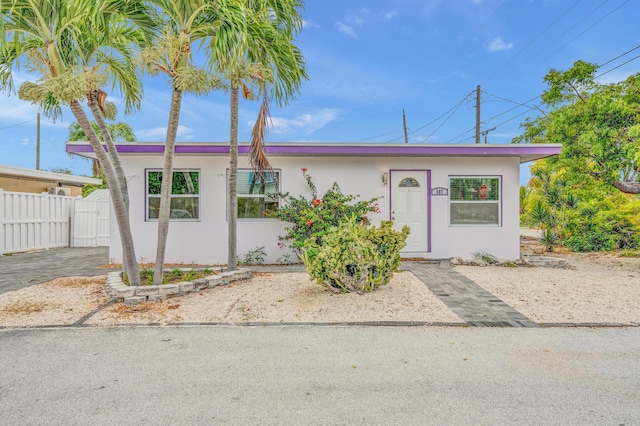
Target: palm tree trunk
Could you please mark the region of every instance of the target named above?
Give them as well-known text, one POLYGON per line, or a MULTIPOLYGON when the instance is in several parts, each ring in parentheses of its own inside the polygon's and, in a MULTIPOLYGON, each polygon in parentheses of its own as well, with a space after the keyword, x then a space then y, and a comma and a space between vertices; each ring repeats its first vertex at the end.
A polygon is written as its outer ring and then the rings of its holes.
POLYGON ((79 124, 85 133, 102 167, 110 194, 120 234, 123 253, 123 262, 124 268, 129 277, 130 285, 135 286, 140 286, 140 274, 136 259, 134 244, 130 226, 128 210, 125 205, 124 198, 116 174, 108 156, 93 129, 82 107, 77 101, 70 102, 70 108, 79 124))
POLYGON ((98 101, 100 92, 99 90, 95 90, 90 93, 88 104, 91 110, 95 120, 100 130, 102 136, 107 148, 107 154, 110 160, 118 180, 120 189, 122 193, 127 211, 129 211, 129 200, 128 187, 120 157, 107 126, 98 101))
POLYGON ((228 254, 227 271, 233 271, 237 269, 236 255, 237 253, 237 182, 238 156, 238 105, 239 101, 238 88, 232 85, 230 107, 231 107, 230 144, 229 154, 230 156, 230 162, 228 184, 228 201, 227 206, 228 234, 228 254))
POLYGON ((195 188, 193 184, 193 182, 190 175, 190 172, 183 172, 183 176, 185 180, 186 186, 187 184, 188 193, 191 194, 195 194, 195 188))
POLYGON ((164 151, 164 160, 162 178, 160 203, 158 223, 158 232, 157 249, 154 276, 154 285, 160 285, 162 281, 166 248, 166 244, 169 228, 169 222, 171 210, 171 201, 173 174, 173 167, 175 146, 180 114, 182 95, 182 91, 174 88, 172 94, 168 125, 164 151))
MULTIPOLYGON (((250 217, 251 204, 252 198, 248 197, 246 202, 245 203, 245 208, 244 217, 250 217)), ((257 179, 257 173, 254 172, 252 178, 248 193, 253 195, 253 191, 255 187, 257 179)))

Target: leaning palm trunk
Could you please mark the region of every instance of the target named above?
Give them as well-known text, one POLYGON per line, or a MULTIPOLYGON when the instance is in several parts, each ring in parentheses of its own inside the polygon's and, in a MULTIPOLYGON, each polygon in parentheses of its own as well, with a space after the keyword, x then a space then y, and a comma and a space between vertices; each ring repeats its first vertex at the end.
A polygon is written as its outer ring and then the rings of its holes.
POLYGON ((230 140, 230 146, 229 150, 230 160, 228 183, 228 255, 227 270, 232 271, 237 270, 236 252, 237 254, 237 180, 238 158, 238 107, 239 99, 238 88, 232 85, 230 105, 231 109, 230 140))
POLYGON ((107 154, 110 160, 117 178, 121 192, 123 196, 126 209, 129 211, 129 200, 128 187, 120 157, 117 151, 117 149, 109 131, 102 112, 102 104, 104 101, 103 94, 106 93, 99 90, 95 90, 90 93, 88 104, 99 128, 107 149, 107 154))
POLYGON ((139 269, 137 264, 133 240, 128 213, 116 174, 108 156, 93 129, 82 107, 77 101, 70 102, 70 108, 79 124, 85 133, 102 167, 110 193, 112 201, 116 219, 120 232, 123 254, 123 262, 124 268, 129 277, 130 285, 135 286, 140 286, 140 278, 139 269))
POLYGON ((160 203, 158 223, 158 230, 157 249, 154 276, 154 285, 161 285, 162 281, 166 248, 166 244, 169 228, 169 222, 171 211, 171 200, 173 177, 173 165, 175 146, 180 114, 182 95, 183 92, 174 87, 172 94, 170 112, 164 151, 164 160, 162 178, 160 203))

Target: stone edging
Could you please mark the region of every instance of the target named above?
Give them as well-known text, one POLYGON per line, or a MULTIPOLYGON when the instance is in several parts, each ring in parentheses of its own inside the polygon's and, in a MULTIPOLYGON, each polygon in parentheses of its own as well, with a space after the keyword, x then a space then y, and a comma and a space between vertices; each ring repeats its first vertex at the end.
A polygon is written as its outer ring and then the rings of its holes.
POLYGON ((547 256, 543 256, 524 254, 520 259, 512 260, 503 260, 495 259, 487 261, 477 259, 465 260, 459 257, 454 257, 449 260, 451 266, 456 266, 460 265, 469 266, 492 266, 515 267, 542 267, 553 268, 570 269, 571 265, 567 260, 560 258, 547 256))
MULTIPOLYGON (((133 287, 125 285, 122 280, 122 272, 108 272, 105 288, 107 294, 111 300, 122 302, 126 304, 133 305, 147 301, 152 301, 161 300, 171 297, 179 296, 209 288, 228 284, 232 282, 251 278, 252 274, 251 270, 247 269, 240 269, 233 271, 221 272, 217 274, 209 276, 189 282, 181 282, 173 284, 164 284, 160 286, 145 286, 133 287)), ((190 271, 193 269, 181 269, 184 271, 190 271)))

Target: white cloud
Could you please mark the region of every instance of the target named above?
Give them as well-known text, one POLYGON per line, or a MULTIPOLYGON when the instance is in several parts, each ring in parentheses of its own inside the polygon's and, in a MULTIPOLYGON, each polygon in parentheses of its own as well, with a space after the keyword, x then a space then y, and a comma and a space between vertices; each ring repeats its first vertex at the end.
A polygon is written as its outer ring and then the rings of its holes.
MULTIPOLYGON (((313 113, 303 114, 293 118, 273 117, 271 119, 271 125, 269 131, 278 134, 288 134, 297 132, 301 132, 308 135, 323 127, 327 124, 336 119, 339 115, 339 110, 334 108, 327 108, 313 113)), ((252 126, 254 122, 250 122, 249 125, 252 126)))
POLYGON ((349 22, 354 25, 359 27, 363 26, 366 21, 364 18, 357 16, 351 15, 348 19, 349 22))
MULTIPOLYGON (((162 127, 159 127, 136 130, 136 135, 138 140, 148 142, 161 142, 165 141, 166 137, 167 127, 166 126, 162 127)), ((185 126, 179 125, 176 139, 181 141, 193 139, 193 133, 191 129, 185 126)))
POLYGON ((34 105, 29 102, 21 100, 16 95, 8 96, 2 94, 0 97, 0 120, 15 121, 25 121, 35 119, 38 111, 38 106, 34 105))
POLYGON ((489 52, 491 53, 499 51, 511 49, 514 45, 514 44, 510 42, 508 43, 504 42, 501 37, 497 37, 492 40, 486 43, 485 44, 485 49, 489 52))
POLYGON ((21 138, 20 144, 25 146, 30 144, 30 138, 23 138, 22 140, 21 138))
POLYGON ((302 25, 303 28, 320 28, 320 25, 312 21, 303 20, 302 25))
POLYGON ((356 13, 349 14, 347 17, 347 21, 352 24, 359 27, 363 25, 366 21, 365 16, 369 16, 369 10, 365 8, 362 8, 356 13))
POLYGON ((341 22, 336 22, 335 24, 335 28, 340 32, 344 33, 349 36, 355 38, 357 38, 357 34, 353 28, 341 22))
POLYGON ((383 14, 383 19, 386 21, 388 21, 392 19, 398 15, 398 12, 394 10, 393 11, 389 11, 383 14))

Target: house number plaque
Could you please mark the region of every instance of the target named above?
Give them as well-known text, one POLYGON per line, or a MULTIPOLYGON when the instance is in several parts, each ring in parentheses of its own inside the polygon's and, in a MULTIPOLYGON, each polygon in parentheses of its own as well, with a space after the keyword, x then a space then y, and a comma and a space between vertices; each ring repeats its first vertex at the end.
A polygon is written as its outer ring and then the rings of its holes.
POLYGON ((435 187, 437 188, 432 188, 432 196, 447 196, 448 194, 448 189, 443 187, 435 187))

